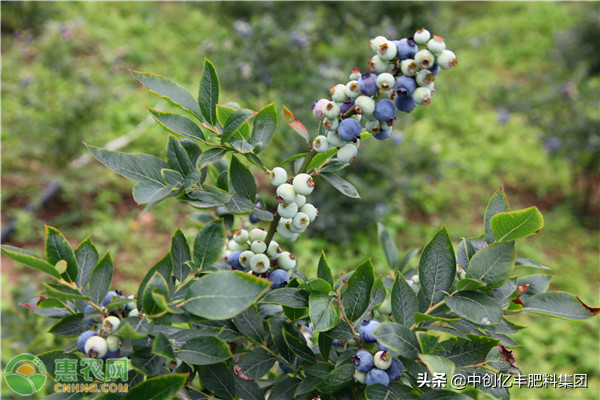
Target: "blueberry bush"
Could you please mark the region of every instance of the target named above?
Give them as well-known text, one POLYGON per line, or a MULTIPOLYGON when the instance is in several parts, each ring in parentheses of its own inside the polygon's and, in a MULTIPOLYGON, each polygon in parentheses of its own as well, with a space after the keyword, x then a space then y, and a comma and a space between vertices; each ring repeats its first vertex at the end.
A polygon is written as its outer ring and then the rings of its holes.
MULTIPOLYGON (((56 321, 49 331, 59 337, 74 338, 70 347, 48 351, 38 356, 48 365, 61 358, 129 359, 129 393, 106 393, 96 398, 193 399, 460 399, 481 398, 482 392, 495 398, 509 398, 507 389, 468 385, 464 390, 434 389, 419 383, 425 376, 439 373, 487 378, 498 373, 520 375, 518 364, 509 348, 519 345, 509 336, 524 328, 510 321, 511 315, 529 312, 576 320, 594 318, 600 310, 588 306, 569 293, 548 291, 550 275, 522 273, 526 270, 548 268, 517 255, 516 241, 533 235, 543 228, 543 217, 536 207, 511 211, 503 187, 493 194, 483 216, 482 235, 453 244, 446 228, 442 226, 422 251, 416 271, 408 262, 418 253, 417 249, 402 257, 384 225, 378 224, 379 237, 391 274, 377 277, 370 258, 340 277, 334 277, 323 249, 314 278, 301 273, 302 259, 287 251, 286 243, 298 240, 319 216, 310 196, 322 185, 330 185, 346 197, 360 198, 357 188, 338 174, 356 160, 358 147, 371 140, 388 141, 396 118, 432 101, 439 72, 457 66, 457 56, 447 48, 444 39, 422 28, 409 37, 391 41, 381 35, 369 41, 373 53, 366 70, 352 69, 348 82, 332 85, 329 97, 315 101, 312 113, 322 124, 312 136, 290 110, 283 106, 283 119, 295 134, 285 140, 304 142, 306 150, 282 160, 278 165, 264 165, 260 155, 277 132, 280 113, 272 103, 255 112, 235 103, 219 104, 219 79, 214 65, 206 59, 197 99, 181 86, 160 75, 131 71, 140 85, 179 108, 181 114, 148 109, 153 118, 169 132, 165 160, 153 155, 121 153, 86 144, 93 157, 119 174, 137 182, 133 189, 134 200, 148 209, 172 197, 200 210, 193 217, 204 225, 192 240, 177 228, 172 237, 170 251, 144 274, 136 293, 124 293, 111 286, 114 270, 110 254, 100 255, 89 237, 73 249, 59 230, 46 226, 45 258, 12 246, 1 246, 5 255, 54 278, 43 284, 45 291, 22 304, 36 314, 56 321), (272 203, 257 195, 257 175, 265 173, 273 186, 277 209, 267 209, 272 203)), ((84 398, 84 392, 68 398, 84 398)), ((49 368, 52 379, 57 371, 49 368)))

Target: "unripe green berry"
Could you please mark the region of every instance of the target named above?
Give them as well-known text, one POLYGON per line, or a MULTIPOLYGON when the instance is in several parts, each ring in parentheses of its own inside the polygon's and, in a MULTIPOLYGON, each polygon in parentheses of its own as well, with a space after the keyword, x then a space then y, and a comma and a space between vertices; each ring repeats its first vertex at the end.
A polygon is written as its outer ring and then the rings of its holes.
POLYGON ((236 243, 241 244, 246 244, 249 239, 249 235, 247 230, 241 229, 239 229, 235 231, 233 235, 233 239, 236 243))
POLYGON ((344 162, 349 163, 353 162, 357 154, 357 147, 350 143, 348 143, 343 146, 338 150, 337 157, 340 161, 344 162))
POLYGON ((271 184, 274 186, 279 186, 287 181, 288 176, 286 170, 280 167, 276 167, 270 172, 270 176, 271 184))
POLYGON ((424 44, 428 42, 431 36, 429 31, 424 28, 417 30, 413 36, 415 43, 420 44, 424 44))
POLYGON ((279 235, 283 238, 290 241, 294 241, 298 239, 298 234, 293 232, 284 224, 278 224, 277 228, 276 230, 279 235))
POLYGON ((373 114, 375 107, 375 103, 373 99, 369 96, 361 95, 356 99, 354 107, 356 113, 364 115, 365 117, 369 117, 373 114))
POLYGON ((412 276, 411 279, 413 283, 418 284, 420 283, 420 279, 418 274, 416 274, 412 276))
POLYGON ((313 205, 309 203, 307 203, 300 208, 300 212, 305 213, 308 217, 311 223, 315 220, 318 214, 318 209, 313 205))
POLYGON ((366 131, 371 133, 375 135, 379 134, 380 130, 380 122, 376 120, 370 120, 366 122, 365 127, 366 131))
POLYGON ((267 247, 266 243, 260 240, 255 240, 257 241, 253 241, 251 245, 251 251, 255 253, 256 254, 264 253, 266 251, 267 247))
POLYGON ((293 187, 296 193, 300 194, 305 196, 311 194, 314 189, 315 183, 313 178, 309 175, 305 173, 302 173, 295 176, 293 180, 293 187))
POLYGON ((108 316, 103 320, 102 324, 102 328, 105 332, 110 333, 111 333, 117 330, 120 324, 120 319, 114 316, 108 316))
POLYGON ((354 80, 353 80, 349 82, 348 82, 345 87, 345 92, 347 97, 354 99, 361 95, 361 93, 358 86, 358 81, 354 80))
POLYGON ((382 43, 378 46, 377 51, 378 56, 382 58, 384 60, 389 61, 395 58, 397 54, 397 48, 394 42, 390 41, 391 40, 386 40, 386 41, 382 43))
POLYGON ((335 131, 328 132, 328 133, 326 137, 330 146, 336 147, 340 147, 346 144, 346 142, 342 140, 339 136, 335 131))
POLYGON ((424 69, 418 72, 416 76, 416 83, 420 86, 427 86, 432 83, 435 79, 435 78, 430 70, 424 69))
POLYGON ((299 208, 301 208, 306 202, 307 201, 305 196, 303 195, 297 194, 296 197, 295 201, 294 201, 298 207, 299 208))
POLYGON ((403 74, 408 76, 412 76, 416 75, 416 74, 419 69, 419 67, 415 60, 411 59, 406 59, 402 61, 401 60, 400 67, 403 74))
POLYGON ((280 216, 286 218, 293 218, 296 214, 298 211, 298 205, 294 202, 289 204, 281 203, 278 206, 278 207, 277 211, 280 216))
POLYGON ((329 148, 329 143, 326 137, 322 135, 318 135, 313 141, 313 147, 317 152, 321 153, 327 151, 329 148))
POLYGON ((363 384, 367 383, 366 382, 366 374, 365 372, 361 372, 357 370, 356 369, 354 375, 355 377, 357 382, 363 384))
POLYGON ((330 93, 334 102, 341 103, 345 101, 347 97, 346 94, 345 89, 345 85, 343 84, 338 84, 336 85, 330 89, 330 93))
POLYGON ((379 351, 374 355, 373 359, 375 367, 381 369, 381 370, 385 370, 389 368, 392 362, 392 358, 390 357, 386 351, 379 351))
POLYGON ((385 72, 384 73, 380 73, 377 77, 376 82, 377 85, 380 90, 390 90, 390 89, 394 88, 395 83, 395 79, 393 75, 389 73, 385 72))
POLYGON ((131 309, 128 314, 128 317, 135 317, 139 316, 139 312, 137 308, 138 307, 131 309))
POLYGON ((282 251, 280 246, 277 242, 272 240, 269 245, 267 251, 267 255, 268 255, 270 259, 274 259, 278 258, 282 251))
POLYGON ((106 338, 108 352, 109 351, 113 352, 119 349, 121 345, 121 342, 119 337, 114 335, 111 335, 106 338))
POLYGON ((387 41, 387 38, 383 36, 378 36, 376 37, 371 39, 370 42, 370 46, 374 53, 375 54, 377 54, 379 46, 380 46, 387 41))
POLYGON ((252 251, 248 250, 241 252, 239 259, 240 264, 246 269, 250 269, 250 259, 256 254, 252 251))
POLYGON ((264 229, 260 228, 253 228, 249 233, 249 240, 252 242, 256 240, 259 240, 264 241, 267 235, 267 233, 264 229))
POLYGON ((108 349, 106 341, 103 337, 99 336, 92 336, 86 341, 84 349, 86 354, 91 358, 102 358, 106 353, 108 349))
POLYGON ((390 89, 391 90, 380 90, 378 96, 379 99, 392 99, 392 98, 394 95, 394 90, 390 89))
POLYGON ((334 131, 338 128, 339 124, 339 120, 336 118, 333 119, 325 118, 323 121, 322 125, 325 130, 330 131, 334 131))
POLYGON ((356 68, 352 69, 351 73, 349 76, 349 80, 352 81, 357 81, 362 75, 362 74, 360 70, 361 69, 356 68))
POLYGON ((434 35, 432 39, 431 39, 427 42, 427 46, 428 50, 432 52, 435 56, 439 56, 445 49, 446 45, 444 40, 441 36, 435 35, 434 35))
POLYGON ((445 50, 437 57, 436 62, 441 68, 446 70, 456 66, 457 65, 457 61, 456 56, 452 51, 449 50, 445 50))
POLYGON ((288 204, 293 202, 295 198, 296 194, 296 192, 294 188, 295 187, 290 184, 285 183, 278 186, 276 191, 277 199, 281 202, 288 204))
POLYGON ((307 214, 302 212, 298 212, 292 219, 292 227, 298 230, 302 230, 306 229, 309 225, 310 223, 310 219, 307 214))
POLYGON ((258 274, 264 273, 268 271, 270 266, 270 261, 267 255, 263 254, 255 254, 250 260, 250 267, 252 271, 258 274))
POLYGON ((248 247, 246 243, 238 243, 234 240, 232 239, 228 241, 227 248, 232 251, 237 251, 235 250, 243 251, 248 249, 248 247))
POLYGON ((389 66, 388 62, 383 59, 379 56, 378 55, 374 55, 368 63, 369 67, 369 71, 379 74, 379 73, 383 73, 387 71, 389 67, 389 66))
POLYGON ((340 107, 336 102, 330 101, 325 105, 323 112, 325 118, 332 119, 336 119, 339 115, 340 111, 340 107))
POLYGON ((296 267, 296 260, 294 255, 289 252, 286 251, 281 253, 278 259, 278 266, 283 269, 287 271, 288 271, 296 267))
POLYGON ((420 50, 415 56, 414 60, 420 68, 426 69, 430 67, 434 64, 435 58, 435 56, 428 50, 420 50))
POLYGON ((428 105, 431 103, 431 91, 429 88, 425 87, 418 87, 413 93, 412 95, 414 100, 417 104, 428 105))

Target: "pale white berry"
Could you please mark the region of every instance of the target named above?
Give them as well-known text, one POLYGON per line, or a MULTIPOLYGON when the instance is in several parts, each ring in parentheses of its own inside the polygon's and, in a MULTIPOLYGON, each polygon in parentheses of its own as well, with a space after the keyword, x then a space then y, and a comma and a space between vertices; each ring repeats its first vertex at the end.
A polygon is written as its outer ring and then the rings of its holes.
POLYGON ((340 107, 337 103, 333 101, 329 101, 325 106, 323 112, 324 116, 329 119, 337 119, 338 116, 340 112, 340 107))
POLYGON ((293 180, 293 188, 295 192, 305 196, 311 194, 314 189, 315 183, 313 178, 309 175, 305 173, 302 173, 295 176, 293 180))
POLYGON ((119 337, 114 335, 111 335, 106 338, 108 352, 109 351, 113 352, 116 351, 120 348, 121 344, 119 337))
POLYGON ((294 217, 292 220, 292 228, 298 230, 302 230, 306 229, 309 225, 310 223, 310 219, 307 214, 306 214, 302 212, 298 212, 294 217))
POLYGON ((338 84, 336 85, 330 89, 330 93, 332 96, 332 100, 336 102, 340 103, 345 101, 347 97, 345 91, 345 85, 343 84, 338 84))
POLYGON ((282 251, 280 246, 277 242, 272 240, 269 245, 267 251, 267 255, 268 255, 270 259, 277 259, 282 251))
POLYGON ((250 259, 256 254, 252 251, 248 250, 241 252, 239 259, 240 264, 247 270, 250 266, 250 259))
POLYGON ((358 81, 354 80, 352 80, 346 84, 345 89, 346 96, 353 99, 357 98, 361 93, 358 86, 358 81))
POLYGON ((456 56, 452 51, 448 50, 445 50, 437 57, 436 62, 441 68, 446 70, 456 66, 457 65, 457 61, 456 56))
POLYGON ((431 103, 431 90, 427 87, 418 87, 413 93, 412 95, 413 99, 417 104, 428 105, 431 103))
POLYGON ((267 255, 263 254, 255 254, 250 260, 250 267, 253 272, 260 274, 264 273, 268 271, 270 266, 270 261, 267 255))
POLYGON ((295 256, 291 253, 286 251, 281 253, 278 259, 278 266, 283 269, 287 271, 288 271, 296 267, 296 261, 295 256))
POLYGON ((277 187, 276 193, 278 201, 288 204, 294 202, 296 195, 295 187, 292 185, 287 183, 283 183, 277 187))
POLYGON ((260 240, 255 240, 257 241, 253 241, 251 245, 251 251, 257 254, 262 253, 263 253, 266 251, 267 247, 266 243, 260 240))
POLYGON ((287 176, 288 178, 287 172, 286 170, 280 167, 276 167, 270 172, 270 176, 271 184, 274 186, 279 186, 287 181, 287 176))
POLYGON ((433 54, 428 50, 423 49, 416 53, 414 60, 420 68, 426 69, 430 67, 434 64, 435 58, 433 54))
POLYGON ((337 157, 340 161, 344 162, 349 163, 353 162, 357 154, 357 147, 350 143, 348 143, 341 147, 337 153, 337 157))
POLYGON ((258 228, 253 228, 249 233, 249 238, 251 242, 258 240, 264 241, 267 235, 267 233, 264 229, 258 228))
POLYGON ((419 67, 415 60, 411 59, 406 59, 402 61, 401 60, 400 67, 403 74, 408 76, 412 76, 416 75, 416 74, 419 69, 419 67))
POLYGON ((318 209, 313 205, 309 203, 308 203, 304 205, 304 206, 300 208, 300 212, 301 212, 307 215, 311 223, 315 220, 318 214, 318 209))
POLYGON ((380 57, 384 60, 389 61, 395 58, 397 53, 397 48, 394 42, 390 41, 391 40, 387 40, 382 43, 381 43, 377 49, 377 53, 379 57, 380 57))
POLYGON ((232 251, 237 251, 235 250, 243 251, 248 249, 248 247, 246 243, 239 243, 237 242, 233 239, 232 239, 228 241, 227 248, 232 251))
POLYGON ((105 332, 109 333, 113 332, 117 330, 120 324, 120 319, 114 316, 108 316, 103 320, 102 324, 102 328, 105 332))
POLYGON ((416 31, 413 37, 414 41, 418 44, 424 44, 428 42, 431 36, 430 32, 423 28, 416 31))
POLYGON ((236 243, 241 244, 246 244, 246 243, 249 239, 249 234, 247 230, 241 229, 239 229, 235 231, 233 235, 233 239, 236 243))
POLYGON ((321 153, 327 151, 329 148, 329 143, 326 137, 322 135, 318 135, 313 141, 313 147, 317 152, 321 153))
POLYGON ((432 52, 433 54, 437 56, 441 54, 445 49, 446 45, 444 40, 441 36, 435 35, 434 35, 432 39, 427 42, 427 46, 428 50, 432 52))
POLYGON ((297 194, 294 202, 297 204, 298 208, 302 207, 306 202, 307 201, 305 196, 303 195, 297 194))
POLYGON ((387 38, 383 36, 378 36, 370 40, 370 46, 374 53, 377 54, 379 46, 383 44, 383 43, 387 41, 387 38))
POLYGON ((296 214, 298 211, 298 207, 297 203, 294 202, 289 204, 281 203, 278 206, 277 211, 280 216, 286 218, 293 218, 296 214))
POLYGON ((330 146, 336 147, 340 147, 347 143, 346 142, 342 140, 339 136, 336 131, 330 131, 332 132, 328 132, 327 136, 326 136, 330 146))
POLYGON ((86 355, 92 358, 102 358, 106 353, 108 349, 107 343, 105 339, 100 336, 91 336, 86 342, 84 347, 86 355))

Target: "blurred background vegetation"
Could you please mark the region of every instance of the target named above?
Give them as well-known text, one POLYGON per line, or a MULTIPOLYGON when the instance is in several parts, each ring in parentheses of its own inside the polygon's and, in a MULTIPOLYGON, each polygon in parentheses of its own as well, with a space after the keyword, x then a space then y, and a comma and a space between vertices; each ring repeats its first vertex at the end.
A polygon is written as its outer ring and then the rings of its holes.
MULTIPOLYGON (((99 146, 133 131, 139 136, 122 150, 163 155, 167 136, 160 126, 148 122, 144 106, 170 108, 137 85, 127 69, 152 72, 169 77, 196 93, 205 56, 215 64, 221 80, 221 103, 235 101, 254 110, 272 102, 289 107, 312 133, 318 126, 310 112, 313 101, 326 96, 333 83, 345 82, 352 67, 364 68, 371 55, 367 39, 380 34, 397 40, 424 26, 443 37, 458 56, 460 66, 439 76, 432 105, 401 116, 390 141, 362 143, 358 159, 345 174, 363 196, 360 202, 345 198, 322 184, 312 197, 321 214, 305 238, 288 246, 299 256, 303 272, 312 274, 322 248, 338 274, 371 256, 379 272, 386 273, 385 260, 377 242, 376 221, 384 222, 403 252, 424 246, 441 224, 446 224, 455 241, 482 232, 482 215, 490 195, 503 183, 513 209, 537 205, 545 216, 545 229, 519 245, 519 254, 553 268, 552 289, 571 291, 593 306, 599 306, 600 120, 600 17, 597 3, 346 2, 142 3, 2 2, 2 226, 18 216, 18 225, 7 243, 43 253, 43 224, 58 227, 75 245, 89 235, 101 251, 110 251, 116 266, 115 286, 129 294, 152 264, 166 252, 176 225, 190 238, 199 230, 190 217, 194 211, 170 200, 143 214, 131 197, 132 184, 95 162, 76 168, 70 163, 84 153, 83 141, 99 146), (22 210, 52 182, 61 183, 61 191, 33 214, 22 210)), ((514 321, 529 327, 515 336, 522 346, 513 350, 523 373, 587 373, 590 381, 588 390, 512 389, 515 399, 600 399, 600 319, 575 323, 528 314, 514 321)), ((47 329, 45 322, 15 305, 40 291, 39 275, 2 257, 2 367, 13 355, 26 351, 38 353, 60 345, 62 340, 40 333, 47 329)), ((268 167, 302 149, 302 143, 284 123, 265 157, 268 167)), ((257 175, 264 198, 272 198, 265 178, 257 175)))

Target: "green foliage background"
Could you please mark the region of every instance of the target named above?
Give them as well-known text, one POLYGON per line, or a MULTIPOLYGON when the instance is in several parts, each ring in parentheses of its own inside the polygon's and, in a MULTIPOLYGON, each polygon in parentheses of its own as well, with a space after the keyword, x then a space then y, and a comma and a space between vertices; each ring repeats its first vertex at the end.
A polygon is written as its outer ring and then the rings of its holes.
MULTIPOLYGON (((584 26, 583 42, 597 42, 598 8, 596 3, 421 3, 401 2, 279 3, 22 3, 2 2, 2 221, 19 216, 19 225, 9 244, 43 251, 43 224, 55 225, 71 239, 81 241, 89 234, 99 249, 114 253, 120 287, 128 294, 167 247, 175 224, 188 233, 197 232, 190 210, 174 202, 162 203, 144 216, 131 198, 131 184, 94 162, 75 170, 68 163, 85 152, 81 141, 100 146, 137 128, 142 134, 123 150, 160 154, 167 138, 157 124, 139 125, 148 115, 143 106, 169 108, 139 88, 127 69, 164 74, 196 93, 205 56, 215 64, 221 80, 221 102, 234 101, 256 110, 271 102, 289 107, 314 134, 317 126, 309 107, 335 83, 346 81, 351 67, 365 68, 370 54, 368 38, 381 34, 398 39, 422 26, 445 37, 448 45, 459 57, 459 67, 440 75, 432 105, 402 117, 391 143, 363 143, 356 163, 346 177, 357 187, 364 200, 347 200, 321 186, 313 197, 322 214, 308 237, 292 244, 306 274, 313 274, 322 247, 338 275, 371 255, 379 273, 386 271, 383 253, 378 247, 375 220, 384 222, 403 252, 425 244, 442 223, 447 225, 456 246, 461 236, 472 236, 481 230, 481 216, 490 195, 503 183, 515 208, 537 205, 545 216, 545 228, 535 237, 521 242, 519 254, 553 268, 553 288, 573 292, 589 305, 599 306, 599 243, 597 213, 578 213, 580 154, 593 158, 598 144, 598 72, 588 65, 597 65, 598 52, 572 52, 574 32, 584 26), (64 185, 60 195, 33 215, 20 211, 52 180, 64 185), (547 140, 550 136, 583 138, 578 146, 548 152, 547 140), (578 94, 566 105, 559 95, 567 84, 578 94), (546 123, 552 115, 558 123, 546 123)), ((523 345, 513 351, 523 373, 588 373, 589 390, 512 389, 513 399, 597 399, 600 395, 600 321, 570 322, 538 316, 516 321, 529 327, 515 336, 523 345)), ((18 352, 42 352, 58 339, 33 333, 43 331, 39 320, 14 305, 37 290, 37 276, 3 258, 2 365, 18 352)), ((282 124, 272 146, 265 153, 270 166, 301 148, 293 133, 282 124)), ((260 193, 269 200, 272 188, 258 175, 260 193)), ((598 169, 592 164, 591 176, 597 195, 598 169)))

